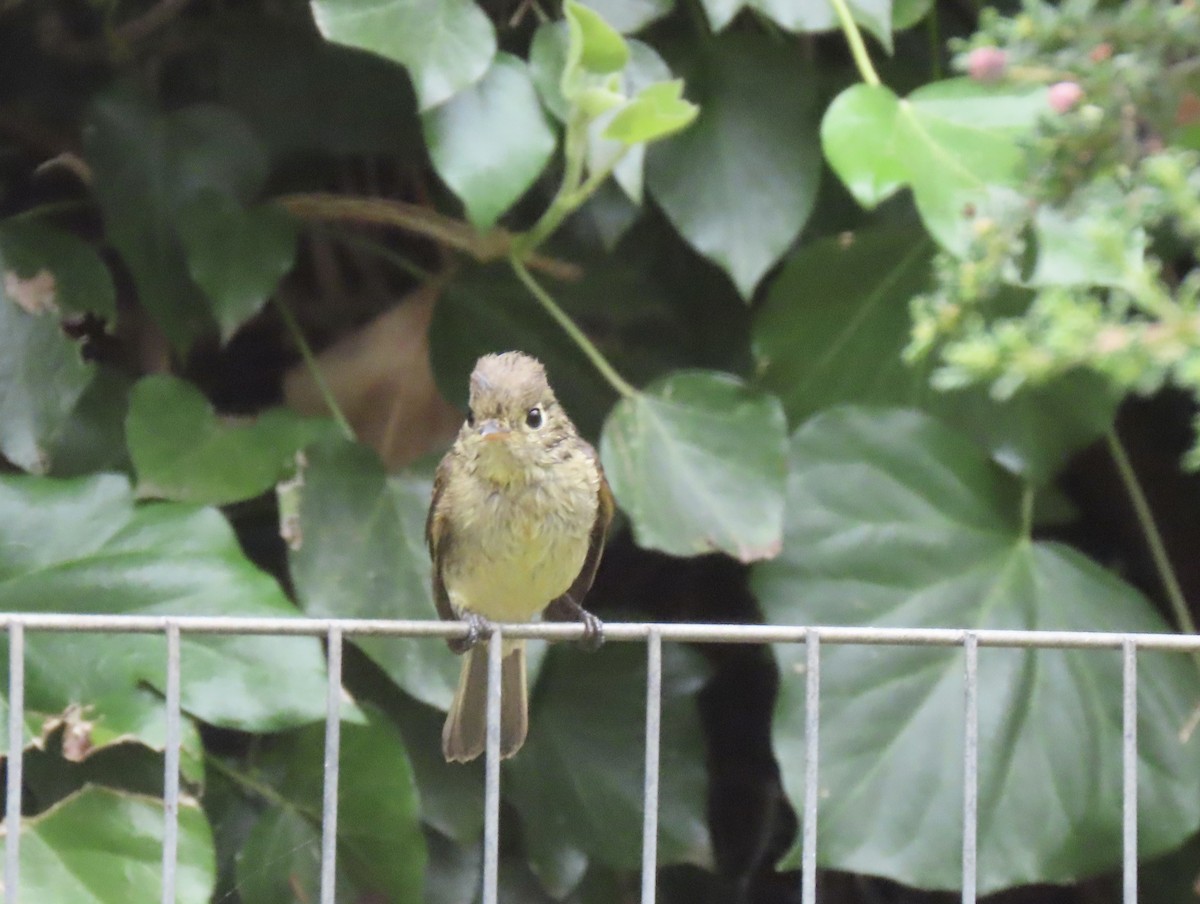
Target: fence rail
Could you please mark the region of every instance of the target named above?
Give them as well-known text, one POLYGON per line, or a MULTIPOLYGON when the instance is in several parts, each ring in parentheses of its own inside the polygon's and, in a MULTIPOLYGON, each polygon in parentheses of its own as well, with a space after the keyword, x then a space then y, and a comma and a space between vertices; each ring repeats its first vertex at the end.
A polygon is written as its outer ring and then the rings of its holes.
MULTIPOLYGON (((802 904, 816 904, 817 803, 818 799, 821 649, 824 644, 963 647, 964 655, 963 839, 961 901, 965 904, 976 902, 978 735, 978 648, 1120 649, 1123 660, 1123 903, 1137 903, 1137 651, 1200 652, 1200 636, 1144 633, 697 624, 607 623, 604 628, 607 641, 644 642, 647 648, 647 684, 642 883, 642 904, 655 904, 658 827, 659 740, 661 720, 662 642, 702 643, 805 643, 805 776, 802 806, 802 904)), ((73 632, 163 634, 167 643, 165 703, 164 826, 162 856, 162 903, 174 904, 179 802, 179 761, 182 727, 180 703, 180 651, 182 634, 300 635, 324 637, 328 652, 320 890, 320 904, 334 904, 335 894, 342 657, 344 639, 367 636, 450 638, 466 633, 461 624, 437 621, 277 617, 149 616, 0 613, 0 628, 7 631, 9 647, 9 702, 4 901, 13 904, 19 901, 20 832, 10 829, 20 822, 24 731, 25 640, 28 632, 73 632)), ((497 903, 500 786, 499 751, 501 643, 489 644, 482 904, 497 903)), ((563 641, 582 638, 582 625, 535 623, 495 625, 495 636, 563 641)))

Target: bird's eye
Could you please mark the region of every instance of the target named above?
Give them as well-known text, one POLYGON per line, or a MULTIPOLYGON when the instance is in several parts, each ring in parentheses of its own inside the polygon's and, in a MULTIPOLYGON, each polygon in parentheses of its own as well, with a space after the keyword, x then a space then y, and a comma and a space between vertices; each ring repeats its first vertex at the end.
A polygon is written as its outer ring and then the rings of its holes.
POLYGON ((469 408, 467 413, 466 422, 468 425, 473 427, 475 423, 475 416, 473 410, 469 408))
POLYGON ((528 410, 526 417, 526 425, 532 429, 537 429, 543 424, 543 415, 540 407, 534 407, 528 410))

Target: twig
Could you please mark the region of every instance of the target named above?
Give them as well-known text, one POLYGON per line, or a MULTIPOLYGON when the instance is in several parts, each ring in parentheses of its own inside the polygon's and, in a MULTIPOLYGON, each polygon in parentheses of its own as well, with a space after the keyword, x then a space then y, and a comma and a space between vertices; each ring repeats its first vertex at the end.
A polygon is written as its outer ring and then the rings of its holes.
POLYGON ((321 396, 335 421, 347 439, 353 442, 356 438, 355 432, 340 408, 316 361, 315 357, 294 316, 282 299, 276 294, 274 301, 284 323, 297 345, 307 368, 311 374, 321 396))

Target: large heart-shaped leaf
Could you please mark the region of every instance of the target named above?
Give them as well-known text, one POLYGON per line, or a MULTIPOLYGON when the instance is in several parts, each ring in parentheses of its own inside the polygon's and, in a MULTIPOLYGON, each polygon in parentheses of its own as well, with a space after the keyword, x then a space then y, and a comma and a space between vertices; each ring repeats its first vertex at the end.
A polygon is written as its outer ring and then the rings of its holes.
MULTIPOLYGON (((842 407, 816 416, 797 431, 792 442, 784 554, 753 569, 752 585, 771 623, 1160 632, 1169 628, 1139 592, 1068 547, 1029 539, 1020 483, 997 467, 964 436, 915 411, 842 407)), ((1032 882, 1066 882, 1120 864, 1122 836, 1122 667, 1120 651, 985 649, 979 651, 979 892, 1032 882)), ((819 863, 835 869, 884 875, 923 888, 957 888, 960 882, 964 652, 958 648, 828 646, 822 653, 819 863)), ((1186 656, 1144 653, 1139 656, 1139 846, 1144 857, 1172 850, 1200 826, 1200 736, 1182 740, 1179 733, 1200 697, 1195 665, 1186 656)), ((804 646, 780 645, 776 650, 782 677, 773 737, 787 792, 797 804, 803 795, 804 646)), ((796 847, 784 862, 799 863, 796 847)))
POLYGON ((64 307, 85 304, 91 290, 102 304, 104 291, 112 292, 111 282, 91 268, 81 269, 70 257, 60 262, 53 257, 54 243, 37 243, 27 234, 14 234, 6 227, 0 231, 0 425, 0 454, 27 471, 44 474, 52 465, 51 450, 93 376, 94 367, 83 360, 79 345, 64 333, 60 321, 64 307), (63 291, 69 291, 70 302, 60 296, 63 291))
POLYGON ((932 243, 909 230, 890 228, 820 240, 792 256, 772 284, 764 304, 755 311, 754 344, 762 385, 778 394, 793 425, 817 412, 840 403, 911 405, 920 407, 970 432, 991 450, 1001 463, 1040 486, 1051 480, 1074 453, 1103 435, 1112 424, 1118 399, 1101 378, 1078 372, 1040 386, 1028 386, 1004 401, 993 400, 981 386, 939 393, 929 386, 929 367, 909 365, 902 354, 911 331, 909 306, 913 297, 928 288, 931 280, 932 243))
POLYGON ((213 320, 202 292, 193 280, 177 226, 181 210, 203 192, 216 192, 244 205, 253 199, 263 184, 267 170, 266 152, 245 121, 229 108, 201 104, 167 114, 160 113, 142 99, 115 91, 102 95, 89 112, 84 131, 85 157, 94 174, 94 189, 104 216, 106 237, 121 255, 132 275, 140 301, 175 345, 182 348, 212 329, 213 320))
POLYGON ((533 183, 553 154, 557 140, 539 100, 524 61, 507 53, 499 53, 482 79, 457 93, 452 99, 422 115, 423 130, 435 169, 465 205, 469 219, 480 229, 488 229, 533 183))
MULTIPOLYGON (((424 542, 424 525, 431 492, 430 480, 411 476, 387 478, 377 457, 368 449, 340 440, 328 440, 309 449, 301 490, 299 514, 300 543, 289 555, 298 602, 312 616, 411 619, 436 618, 430 582, 430 558, 424 542)), ((362 637, 354 640, 399 686, 418 699, 444 710, 448 707, 458 678, 459 662, 440 641, 426 639, 362 637)))
POLYGON ((745 562, 772 556, 779 549, 786 450, 786 424, 781 404, 773 396, 751 390, 729 374, 683 370, 618 403, 609 416, 601 437, 600 454, 615 496, 631 522, 638 544, 682 556, 721 549, 745 562))
POLYGON ((127 424, 129 449, 138 477, 138 494, 206 504, 226 504, 260 495, 295 468, 295 452, 323 434, 333 433, 329 420, 302 417, 285 408, 272 408, 253 419, 221 421, 200 391, 187 381, 167 376, 152 376, 141 379, 133 390, 127 424))
POLYGON ((406 67, 413 82, 421 109, 426 110, 444 102, 461 90, 483 77, 496 53, 496 35, 490 20, 472 0, 312 0, 311 5, 318 28, 327 39, 376 53, 406 67))
POLYGON ((843 92, 827 110, 821 129, 825 153, 835 171, 860 202, 871 207, 905 184, 911 186, 920 215, 930 233, 946 248, 960 253, 969 243, 974 220, 999 199, 1012 197, 1019 184, 1022 153, 1018 139, 1030 132, 1037 116, 1047 109, 1043 89, 1028 86, 990 87, 965 78, 926 84, 903 101, 882 86, 855 85, 843 92))
MULTIPOLYGON (((520 814, 533 865, 549 892, 561 898, 578 882, 590 858, 626 870, 640 865, 644 761, 646 654, 640 645, 614 644, 590 655, 564 645, 553 648, 547 656, 535 695, 526 745, 507 765, 507 794, 520 814)), ((659 863, 709 864, 711 855, 705 808, 707 778, 695 697, 706 676, 701 663, 685 649, 668 644, 663 650, 659 863)))
MULTIPOLYGON (((20 837, 21 873, 20 898, 33 902, 72 902, 76 904, 157 904, 161 899, 163 825, 163 804, 158 800, 99 787, 87 787, 36 817, 22 821, 20 837)), ((176 901, 180 904, 208 904, 214 886, 215 870, 212 834, 202 812, 191 800, 180 803, 176 869, 176 901)), ((0 849, 6 846, 7 833, 0 837, 0 849)))
MULTIPOLYGON (((338 877, 353 885, 355 900, 377 896, 386 901, 419 901, 426 857, 413 774, 397 729, 382 715, 368 707, 366 724, 342 723, 338 793, 338 877)), ((320 818, 324 780, 324 725, 313 725, 286 736, 260 756, 259 764, 267 775, 275 777, 281 800, 262 815, 238 857, 238 884, 242 896, 259 904, 295 901, 297 886, 308 889, 314 901, 319 895, 320 818)))
MULTIPOLYGON (((86 479, 58 479, 0 476, 0 609, 6 611, 160 615, 210 614, 284 617, 297 614, 274 580, 254 567, 243 555, 227 522, 214 510, 169 503, 136 505, 127 479, 113 474, 86 479)), ((186 712, 214 724, 254 731, 270 731, 318 719, 323 713, 324 663, 315 638, 217 635, 183 633, 181 699, 186 712)), ((155 635, 43 633, 28 636, 26 704, 31 720, 55 718, 74 703, 90 707, 89 718, 101 725, 111 718, 116 734, 158 724, 162 701, 136 691, 145 684, 162 690, 165 685, 166 639, 155 635)), ((6 669, 8 653, 4 647, 0 657, 6 669)))
POLYGON ((691 97, 701 107, 697 120, 682 133, 649 149, 646 184, 673 224, 696 250, 727 271, 743 297, 748 298, 768 268, 792 245, 815 203, 821 168, 817 121, 811 77, 798 54, 764 34, 729 34, 665 53, 672 70, 684 76, 691 97))
POLYGON ((245 209, 228 196, 215 192, 203 192, 178 213, 178 227, 186 252, 189 271, 196 284, 204 291, 221 331, 222 339, 226 341, 248 320, 258 313, 274 291, 279 282, 292 268, 296 252, 297 229, 294 221, 278 206, 266 205, 245 209))

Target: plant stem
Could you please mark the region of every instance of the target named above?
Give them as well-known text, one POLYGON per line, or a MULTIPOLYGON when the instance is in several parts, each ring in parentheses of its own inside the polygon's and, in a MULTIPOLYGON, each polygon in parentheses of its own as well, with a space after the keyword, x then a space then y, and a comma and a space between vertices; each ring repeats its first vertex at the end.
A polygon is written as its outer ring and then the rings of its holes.
POLYGON ((942 53, 942 44, 940 36, 940 24, 937 5, 935 1, 928 15, 927 26, 930 48, 932 77, 935 81, 943 78, 942 53))
POLYGON ((318 825, 322 822, 320 814, 302 806, 287 798, 276 789, 230 766, 213 754, 205 752, 204 757, 205 766, 212 768, 245 790, 276 806, 294 811, 312 823, 318 825))
MULTIPOLYGON (((1180 630, 1189 634, 1197 633, 1187 602, 1169 559, 1162 537, 1154 520, 1149 504, 1126 452, 1114 429, 1110 429, 1106 435, 1107 444, 1134 508, 1135 513, 1151 553, 1160 580, 1163 585, 1180 630)), ((1200 666, 1200 656, 1196 659, 1200 666)))
POLYGON ((881 84, 881 80, 871 61, 860 30, 853 18, 845 0, 830 0, 838 17, 842 29, 845 35, 855 62, 863 81, 872 86, 877 86, 881 84))
POLYGON ((596 347, 570 318, 562 310, 549 294, 531 275, 518 255, 514 253, 510 260, 512 266, 517 276, 541 305, 584 353, 613 388, 623 397, 632 398, 637 394, 637 390, 623 378, 617 372, 596 347))
POLYGON ((314 355, 296 320, 287 305, 276 295, 274 300, 286 327, 296 343, 307 368, 312 376, 320 394, 335 421, 346 438, 353 442, 357 439, 353 429, 338 405, 336 400, 317 363, 314 355))

